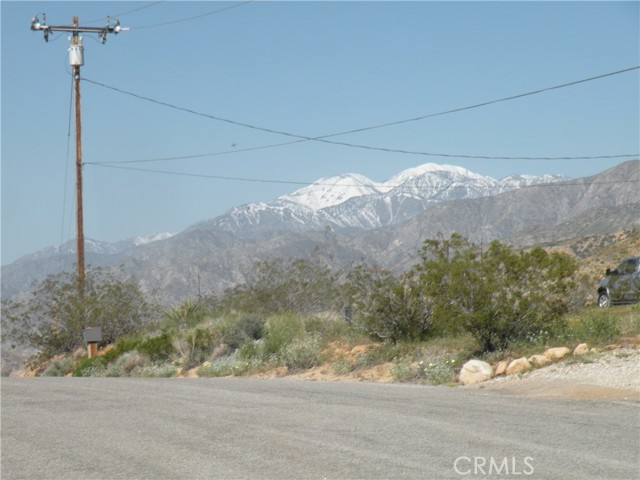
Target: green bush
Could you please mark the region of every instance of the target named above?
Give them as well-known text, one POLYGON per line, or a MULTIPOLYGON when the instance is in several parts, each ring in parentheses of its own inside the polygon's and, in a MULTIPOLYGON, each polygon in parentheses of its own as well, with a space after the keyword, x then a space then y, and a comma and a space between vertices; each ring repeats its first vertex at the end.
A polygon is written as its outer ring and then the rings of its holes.
POLYGON ((104 357, 98 356, 93 358, 84 357, 77 362, 72 372, 72 376, 77 377, 105 376, 105 364, 104 357))
POLYGON ((220 342, 218 332, 213 332, 203 324, 193 329, 175 335, 171 341, 171 353, 176 354, 178 362, 185 368, 192 368, 210 358, 216 348, 220 346, 220 342))
POLYGON ((619 335, 619 329, 615 317, 610 310, 598 308, 585 310, 583 314, 569 327, 570 336, 579 341, 604 342, 608 341, 619 335))
POLYGON ((410 359, 406 358, 402 358, 393 364, 391 372, 392 376, 395 381, 402 382, 408 382, 416 379, 417 375, 416 369, 414 368, 410 359))
POLYGON ((266 356, 265 351, 264 340, 256 340, 254 341, 246 342, 237 350, 236 354, 239 359, 251 362, 260 362, 264 360, 266 356))
POLYGON ((164 321, 162 325, 162 330, 167 331, 174 331, 186 328, 191 328, 201 323, 206 318, 207 312, 203 305, 200 301, 192 299, 188 299, 168 310, 164 314, 164 321))
POLYGON ((165 332, 159 335, 145 339, 139 343, 136 347, 139 353, 148 356, 153 361, 160 361, 168 359, 174 352, 171 338, 169 334, 165 332))
POLYGON ((141 365, 134 368, 130 373, 130 377, 143 378, 168 378, 176 376, 177 370, 175 366, 168 364, 155 364, 153 365, 141 365))
POLYGON ((205 377, 238 376, 246 374, 254 365, 250 362, 241 359, 236 355, 230 355, 216 359, 212 362, 206 362, 196 370, 198 376, 205 377))
POLYGON ((388 340, 394 343, 398 341, 418 341, 426 339, 430 333, 432 318, 432 308, 430 298, 414 275, 406 275, 398 277, 387 271, 358 267, 349 274, 349 290, 353 291, 351 300, 355 313, 352 321, 377 340, 388 340))
POLYGON ((434 322, 440 330, 455 333, 461 330, 472 334, 478 342, 482 351, 487 352, 504 349, 514 342, 539 335, 543 331, 550 331, 560 322, 569 309, 574 273, 578 266, 569 256, 558 253, 549 253, 538 247, 526 251, 518 250, 496 241, 492 242, 485 248, 474 245, 455 233, 449 240, 428 240, 420 253, 422 262, 415 267, 414 272, 426 294, 432 296, 434 322))
POLYGON ((292 314, 282 314, 269 317, 266 326, 266 331, 264 347, 266 355, 279 354, 286 346, 290 344, 296 339, 304 336, 304 324, 302 320, 298 315, 292 314))
POLYGON ((281 362, 291 370, 304 369, 308 369, 318 365, 321 361, 321 351, 319 338, 315 336, 300 338, 295 340, 291 343, 284 347, 280 355, 281 362))
POLYGON ((104 360, 107 364, 111 362, 119 357, 125 353, 130 351, 136 349, 142 341, 141 337, 133 336, 126 336, 118 339, 112 349, 106 352, 103 356, 104 360))
POLYGON ((60 359, 53 362, 42 372, 41 376, 51 376, 60 377, 64 376, 72 371, 73 367, 73 359, 69 357, 64 357, 60 359))
POLYGON ((4 337, 19 343, 33 347, 49 356, 71 352, 84 345, 83 332, 87 326, 102 327, 103 344, 115 342, 121 336, 137 331, 157 319, 158 313, 157 308, 147 302, 143 293, 135 283, 119 281, 105 269, 89 269, 87 273, 83 295, 79 295, 76 276, 68 272, 49 276, 36 287, 35 291, 24 300, 14 301, 3 301, 2 327, 4 337))
POLYGON ((337 360, 333 365, 333 370, 335 374, 340 375, 346 375, 354 371, 356 368, 355 364, 351 362, 344 356, 340 356, 337 360))
POLYGON ((223 337, 223 342, 233 350, 235 350, 248 341, 258 340, 263 337, 265 328, 265 321, 263 318, 256 316, 243 316, 235 323, 230 327, 223 337))
POLYGON ((291 259, 286 261, 282 259, 256 262, 253 271, 253 278, 249 278, 247 284, 238 286, 225 292, 224 296, 217 302, 217 307, 225 311, 234 311, 255 312, 266 315, 292 311, 302 314, 307 314, 329 310, 335 307, 339 302, 340 292, 337 287, 336 275, 332 273, 324 261, 319 258, 309 259, 291 259))
POLYGON ((117 377, 130 376, 131 372, 136 368, 148 365, 149 359, 141 354, 137 351, 128 351, 109 364, 106 369, 105 376, 112 377, 117 377))
POLYGON ((457 373, 457 366, 455 360, 449 360, 445 361, 441 361, 425 363, 421 362, 418 366, 419 376, 424 378, 429 384, 438 385, 450 383, 454 381, 457 373))

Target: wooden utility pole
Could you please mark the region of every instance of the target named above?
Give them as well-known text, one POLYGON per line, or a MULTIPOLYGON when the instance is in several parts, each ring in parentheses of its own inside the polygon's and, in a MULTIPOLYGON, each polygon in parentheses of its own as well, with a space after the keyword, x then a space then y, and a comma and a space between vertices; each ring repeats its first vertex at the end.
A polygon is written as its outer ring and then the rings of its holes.
MULTIPOLYGON (((76 64, 72 65, 73 69, 75 100, 75 123, 76 145, 76 222, 77 232, 76 243, 77 265, 77 276, 79 297, 83 298, 85 287, 85 261, 83 215, 82 151, 81 132, 80 84, 80 67, 83 61, 83 56, 81 55, 74 61, 70 53, 70 60, 76 64)), ((70 52, 72 48, 77 49, 82 49, 82 43, 77 31, 74 31, 70 48, 70 52)), ((73 23, 76 28, 78 25, 78 17, 73 17, 73 23)))
POLYGON ((73 35, 69 39, 69 61, 72 69, 75 97, 75 123, 76 145, 76 225, 77 229, 76 244, 77 274, 78 293, 80 297, 84 296, 85 284, 85 249, 83 221, 82 154, 80 92, 80 68, 84 63, 84 49, 80 33, 95 33, 99 35, 100 41, 105 44, 108 32, 116 34, 129 29, 120 26, 119 21, 112 22, 107 16, 106 27, 80 27, 78 23, 78 16, 73 16, 73 26, 51 26, 46 24, 46 15, 43 14, 42 24, 37 16, 32 19, 31 30, 41 30, 44 34, 44 39, 48 42, 50 32, 69 32, 73 35))

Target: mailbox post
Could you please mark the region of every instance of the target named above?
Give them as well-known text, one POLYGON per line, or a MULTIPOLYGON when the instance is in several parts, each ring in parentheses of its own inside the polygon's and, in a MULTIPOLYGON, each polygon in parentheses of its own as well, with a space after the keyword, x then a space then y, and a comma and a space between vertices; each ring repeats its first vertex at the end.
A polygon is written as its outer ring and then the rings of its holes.
POLYGON ((102 336, 101 327, 87 327, 83 332, 84 341, 87 343, 87 348, 88 358, 91 358, 97 355, 98 342, 102 341, 102 336))

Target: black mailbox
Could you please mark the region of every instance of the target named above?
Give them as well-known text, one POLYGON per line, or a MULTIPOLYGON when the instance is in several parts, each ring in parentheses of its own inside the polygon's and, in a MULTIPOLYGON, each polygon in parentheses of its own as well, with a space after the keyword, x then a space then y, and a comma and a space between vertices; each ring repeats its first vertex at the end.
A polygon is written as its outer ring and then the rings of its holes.
POLYGON ((102 341, 102 334, 101 327, 86 327, 83 332, 84 341, 87 343, 94 343, 102 341))

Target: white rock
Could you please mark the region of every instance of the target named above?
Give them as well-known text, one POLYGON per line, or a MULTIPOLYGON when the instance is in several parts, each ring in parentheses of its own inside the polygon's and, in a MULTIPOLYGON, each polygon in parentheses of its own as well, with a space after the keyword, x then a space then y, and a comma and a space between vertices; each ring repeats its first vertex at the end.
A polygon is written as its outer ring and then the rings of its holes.
POLYGON ((465 385, 479 383, 493 377, 494 373, 493 368, 486 362, 479 360, 470 360, 464 364, 460 372, 460 382, 465 385))

